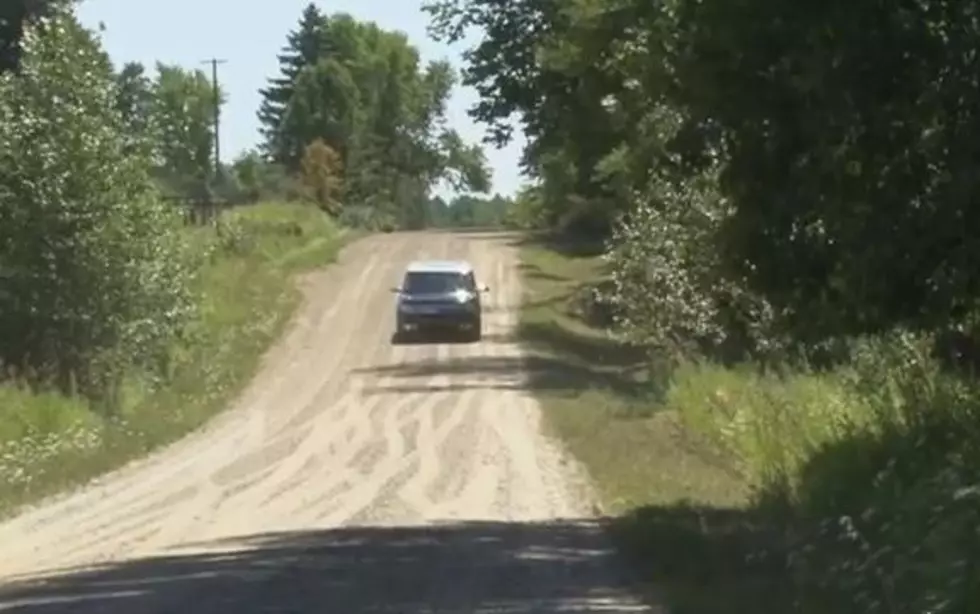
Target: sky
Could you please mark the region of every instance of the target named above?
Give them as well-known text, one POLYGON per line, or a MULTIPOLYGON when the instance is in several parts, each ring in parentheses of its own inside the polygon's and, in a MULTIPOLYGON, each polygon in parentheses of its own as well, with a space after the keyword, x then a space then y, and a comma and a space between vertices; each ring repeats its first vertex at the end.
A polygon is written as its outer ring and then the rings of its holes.
MULTIPOLYGON (((151 68, 158 62, 211 71, 203 62, 213 57, 228 61, 219 66, 219 81, 229 98, 222 110, 220 132, 223 161, 229 162, 242 151, 257 145, 259 137, 256 114, 260 101, 258 90, 266 85, 267 79, 278 74, 277 55, 285 43, 287 33, 295 29, 308 0, 256 0, 252 2, 237 0, 170 0, 163 2, 124 0, 83 0, 77 9, 81 21, 90 28, 105 27, 101 35, 104 46, 117 66, 129 61, 138 61, 151 68)), ((326 13, 346 12, 360 20, 376 22, 383 29, 404 31, 419 50, 423 60, 447 59, 459 69, 466 42, 451 46, 433 41, 426 34, 427 17, 421 10, 422 0, 331 0, 316 3, 326 13)), ((493 175, 493 192, 511 196, 522 184, 519 162, 523 139, 517 139, 500 150, 488 145, 484 147, 493 175)), ((457 87, 446 107, 449 122, 467 142, 480 142, 485 130, 467 116, 466 110, 476 102, 478 96, 472 88, 457 87)))

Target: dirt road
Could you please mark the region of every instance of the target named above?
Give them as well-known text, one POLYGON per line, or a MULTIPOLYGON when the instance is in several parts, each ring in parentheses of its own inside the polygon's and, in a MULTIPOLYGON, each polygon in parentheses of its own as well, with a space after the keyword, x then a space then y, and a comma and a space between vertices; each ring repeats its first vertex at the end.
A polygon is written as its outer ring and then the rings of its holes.
POLYGON ((346 248, 337 264, 302 280, 307 299, 290 332, 269 354, 263 370, 235 406, 202 431, 79 492, 47 503, 0 526, 0 610, 23 612, 217 613, 226 612, 420 613, 646 611, 627 594, 603 536, 589 516, 588 499, 556 449, 540 434, 538 410, 530 394, 521 349, 512 339, 520 297, 517 251, 507 235, 428 232, 368 237, 346 248), (408 259, 423 258, 468 258, 490 290, 484 322, 486 339, 478 344, 392 345, 393 287, 408 259))

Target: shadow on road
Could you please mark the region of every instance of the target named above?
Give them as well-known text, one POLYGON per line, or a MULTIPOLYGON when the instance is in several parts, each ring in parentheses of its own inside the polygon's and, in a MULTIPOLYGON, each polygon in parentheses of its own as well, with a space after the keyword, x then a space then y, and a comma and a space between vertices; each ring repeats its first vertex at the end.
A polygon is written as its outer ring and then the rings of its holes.
POLYGON ((564 521, 545 523, 470 522, 412 528, 361 528, 269 534, 191 546, 208 552, 142 559, 90 571, 67 572, 38 583, 0 587, 0 611, 46 614, 104 612, 148 613, 179 612, 187 614, 236 613, 413 613, 476 614, 481 613, 638 612, 639 601, 627 598, 629 586, 599 524, 582 521, 564 521))
POLYGON ((672 506, 642 508, 627 516, 599 521, 567 520, 542 523, 464 522, 423 527, 369 527, 265 534, 190 546, 203 552, 140 559, 88 571, 65 571, 40 583, 0 586, 0 611, 39 614, 150 613, 211 614, 321 613, 330 614, 523 614, 664 612, 651 606, 642 609, 638 596, 643 595, 647 604, 662 603, 672 612, 706 614, 781 613, 793 611, 794 587, 777 546, 778 538, 767 524, 746 511, 672 506), (609 533, 625 546, 625 556, 609 549, 609 533), (628 562, 641 577, 620 574, 628 562), (772 557, 757 556, 768 549, 772 557))
POLYGON ((518 265, 518 268, 522 273, 524 277, 529 278, 546 281, 567 282, 571 280, 566 276, 558 275, 544 271, 538 266, 533 264, 523 263, 518 265))
POLYGON ((422 395, 446 393, 459 393, 469 390, 477 390, 488 391, 523 390, 527 387, 519 384, 503 383, 482 382, 478 383, 458 383, 446 385, 441 385, 421 383, 415 384, 399 384, 369 387, 364 388, 361 393, 368 396, 373 395, 422 395))
POLYGON ((549 233, 519 233, 508 236, 509 244, 514 247, 535 246, 544 248, 570 258, 593 258, 606 252, 607 247, 603 241, 598 241, 591 237, 587 237, 549 233))
POLYGON ((557 356, 564 356, 569 361, 583 361, 596 368, 628 369, 650 364, 650 354, 645 348, 626 346, 619 340, 591 335, 577 334, 552 322, 522 322, 519 331, 520 338, 535 348, 539 348, 557 356))
POLYGON ((476 343, 476 341, 465 338, 463 333, 455 331, 428 331, 424 334, 417 334, 393 333, 389 342, 393 345, 409 346, 436 345, 448 344, 453 345, 465 345, 476 343))
POLYGON ((428 380, 435 377, 457 378, 468 381, 454 382, 452 390, 481 389, 499 389, 545 391, 565 395, 576 395, 585 390, 600 388, 611 388, 623 394, 637 396, 649 393, 649 386, 628 376, 622 368, 600 370, 589 364, 575 364, 553 357, 538 355, 521 356, 470 356, 394 363, 355 369, 350 373, 360 375, 368 374, 398 379, 394 386, 377 389, 378 393, 390 393, 394 391, 428 393, 441 390, 429 384, 428 380))

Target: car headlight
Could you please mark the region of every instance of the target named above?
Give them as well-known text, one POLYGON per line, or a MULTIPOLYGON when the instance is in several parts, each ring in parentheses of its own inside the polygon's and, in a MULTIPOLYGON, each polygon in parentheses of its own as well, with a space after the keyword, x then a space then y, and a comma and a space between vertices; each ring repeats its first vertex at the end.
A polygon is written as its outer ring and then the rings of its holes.
POLYGON ((466 303, 470 301, 474 298, 474 294, 466 290, 460 289, 455 292, 454 296, 457 301, 462 304, 466 303))

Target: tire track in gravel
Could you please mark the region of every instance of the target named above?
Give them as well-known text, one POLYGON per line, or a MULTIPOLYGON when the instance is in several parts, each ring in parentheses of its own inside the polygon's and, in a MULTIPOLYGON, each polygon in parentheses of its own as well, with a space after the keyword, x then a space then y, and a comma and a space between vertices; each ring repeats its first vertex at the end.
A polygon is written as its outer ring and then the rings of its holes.
MULTIPOLYGON (((342 436, 330 440, 331 453, 328 457, 321 453, 315 457, 320 461, 317 467, 331 467, 329 476, 312 470, 302 481, 298 480, 290 485, 290 489, 264 509, 264 513, 277 517, 308 518, 310 514, 320 514, 320 508, 338 493, 338 487, 345 486, 359 475, 356 466, 356 459, 364 450, 375 434, 369 423, 358 413, 363 411, 363 406, 352 405, 353 412, 348 415, 349 422, 342 427, 342 436), (302 490, 302 496, 288 497, 287 495, 302 490), (311 480, 315 476, 320 476, 315 480, 311 480)), ((396 412, 399 408, 399 402, 390 407, 396 412)), ((323 425, 328 428, 332 428, 331 423, 324 421, 323 425)))
MULTIPOLYGON (((125 514, 128 506, 145 502, 145 491, 154 489, 159 482, 169 479, 174 474, 180 473, 197 462, 197 458, 191 455, 184 455, 184 463, 170 463, 170 472, 163 471, 150 474, 157 479, 147 479, 146 472, 130 472, 130 479, 117 479, 113 493, 100 493, 93 491, 93 496, 98 494, 100 500, 108 499, 110 494, 113 501, 113 511, 118 514, 125 514), (128 495, 127 499, 119 501, 124 494, 128 495)), ((269 402, 283 392, 288 373, 300 362, 301 356, 296 353, 285 366, 280 363, 280 368, 270 375, 270 385, 263 386, 257 397, 247 402, 250 406, 260 406, 269 402)), ((94 518, 102 518, 105 512, 96 505, 90 505, 84 496, 67 510, 52 506, 50 518, 61 512, 73 513, 76 522, 83 523, 94 518), (88 515, 73 512, 84 506, 88 515)), ((245 443, 244 438, 250 435, 242 423, 242 429, 233 445, 237 446, 245 443)), ((323 310, 322 319, 336 313, 340 306, 338 302, 329 310, 323 310)), ((43 517, 36 520, 38 526, 43 527, 47 520, 43 517)), ((365 275, 364 282, 370 279, 365 275)), ((267 360, 274 364, 276 360, 267 360)), ((152 458, 149 463, 142 464, 152 464, 152 458)))
MULTIPOLYGON (((250 480, 248 486, 235 492, 222 491, 218 496, 210 517, 197 531, 196 539, 226 536, 248 528, 251 516, 260 515, 272 519, 288 519, 288 514, 276 514, 284 501, 288 507, 291 495, 305 486, 306 480, 296 480, 301 469, 313 469, 319 466, 320 450, 338 445, 349 447, 371 438, 369 430, 365 432, 361 415, 365 410, 360 393, 365 384, 361 379, 346 377, 349 363, 358 364, 369 359, 381 342, 383 329, 371 325, 368 335, 345 334, 340 344, 319 343, 319 354, 306 361, 313 371, 319 371, 321 375, 311 375, 310 381, 319 382, 310 399, 308 391, 302 402, 292 404, 298 411, 286 414, 275 428, 267 428, 274 440, 288 440, 287 452, 281 457, 266 460, 266 464, 273 462, 275 469, 266 472, 257 480, 250 480), (351 441, 343 441, 352 431, 354 435, 351 441)), ((357 306, 377 293, 375 271, 382 261, 375 251, 368 266, 360 275, 357 285, 349 296, 350 305, 357 306)), ((345 319, 348 332, 354 332, 372 324, 370 311, 356 311, 345 319)), ((318 322, 317 332, 330 332, 337 324, 323 316, 318 322)), ((330 458, 333 467, 344 467, 336 458, 330 458)), ((310 478, 313 472, 307 472, 301 477, 310 478)), ((306 489, 304 498, 310 495, 306 489)))
MULTIPOLYGON (((357 483, 338 497, 326 510, 322 510, 313 517, 317 526, 335 526, 341 524, 370 506, 374 495, 391 485, 395 478, 406 479, 411 477, 402 473, 413 467, 418 461, 418 446, 413 442, 405 442, 404 445, 386 449, 378 461, 358 467, 353 461, 348 468, 357 478, 357 483), (396 456, 397 451, 402 453, 396 456)), ((421 403, 412 407, 414 413, 426 415, 442 406, 450 406, 454 401, 450 395, 444 394, 430 395, 421 403)), ((364 448, 352 448, 353 457, 364 448)), ((412 418, 411 422, 416 422, 418 418, 412 418)))
POLYGON ((436 426, 434 411, 419 412, 415 451, 418 458, 418 469, 398 491, 399 497, 418 512, 423 513, 433 505, 426 488, 439 477, 444 467, 438 451, 443 442, 464 422, 468 415, 475 395, 468 390, 453 402, 448 417, 436 426))
MULTIPOLYGON (((167 489, 161 487, 171 480, 196 482, 199 492, 208 491, 208 481, 202 477, 234 462, 241 462, 249 440, 260 444, 269 432, 266 424, 273 424, 268 411, 256 414, 257 410, 267 409, 277 395, 289 399, 288 388, 297 384, 295 370, 291 378, 289 367, 303 358, 302 352, 284 352, 276 347, 265 362, 273 367, 262 385, 253 384, 243 396, 243 409, 220 416, 213 427, 221 437, 210 437, 206 429, 166 450, 180 454, 161 454, 135 464, 88 492, 83 491, 51 506, 49 511, 42 507, 0 527, 0 539, 4 552, 17 557, 25 556, 15 548, 18 542, 31 545, 34 550, 56 552, 58 561, 64 552, 75 541, 82 540, 84 545, 106 543, 120 538, 119 529, 138 528, 152 519, 133 515, 133 507, 160 510, 159 503, 168 499, 167 489), (71 517, 71 525, 52 526, 61 517, 71 517), (94 531, 88 525, 93 522, 110 533, 94 531), (22 539, 29 534, 36 536, 33 540, 22 539), (156 496, 159 500, 148 504, 156 496)), ((360 302, 378 294, 371 284, 376 281, 370 273, 378 267, 389 265, 375 250, 354 247, 368 267, 357 272, 356 283, 350 284, 353 298, 360 302)), ((331 305, 325 300, 332 295, 321 286, 311 302, 314 310, 304 310, 297 321, 317 321, 319 330, 330 321, 330 313, 336 315, 351 308, 346 302, 333 300, 331 305)), ((330 351, 330 344, 314 343, 310 347, 317 352, 315 358, 331 357, 340 367, 344 354, 330 351)), ((283 344, 293 348, 303 341, 301 326, 295 326, 283 344)), ((332 381, 321 377, 305 377, 298 381, 311 381, 321 386, 332 381)), ((347 335, 343 340, 351 345, 357 342, 356 335, 347 335)), ((312 369, 316 362, 306 355, 306 364, 312 369)), ((168 518, 174 523, 176 514, 171 510, 168 518)), ((4 563, 5 557, 0 560, 0 571, 4 563)), ((328 273, 322 277, 336 278, 328 273)), ((45 565, 55 561, 43 560, 45 565)))
MULTIPOLYGON (((69 536, 52 530, 35 546, 58 552, 56 559, 43 561, 47 564, 84 554, 88 548, 114 542, 118 549, 125 550, 148 535, 163 533, 163 537, 180 533, 179 524, 191 525, 208 509, 220 504, 223 498, 222 487, 255 480, 253 474, 285 458, 293 444, 276 437, 286 429, 274 427, 276 421, 260 414, 251 418, 254 425, 239 423, 235 432, 225 435, 223 448, 205 447, 200 451, 220 462, 214 463, 203 462, 199 454, 185 454, 185 461, 148 474, 121 481, 117 487, 88 506, 87 513, 73 515, 73 530, 69 536), (176 478, 185 481, 197 481, 196 488, 182 490, 192 492, 190 497, 175 502, 165 492, 159 500, 147 502, 147 498, 154 496, 160 485, 176 478), (235 450, 249 449, 249 440, 261 447, 250 454, 236 455, 235 450), (161 527, 149 534, 145 526, 153 525, 166 521, 168 531, 161 527), (242 467, 255 469, 236 477, 242 467), (83 539, 82 543, 65 547, 76 539, 83 539), (227 458, 234 459, 222 465, 220 461, 227 458), (87 526, 91 522, 97 523, 95 527, 87 526)), ((278 396, 282 397, 290 385, 295 386, 295 378, 288 378, 291 369, 303 359, 310 371, 325 358, 330 360, 327 374, 341 366, 345 353, 327 344, 313 344, 314 357, 295 352, 286 369, 280 368, 274 375, 274 381, 247 401, 250 412, 266 407, 278 396)), ((357 303, 375 294, 373 272, 386 262, 376 253, 371 253, 351 290, 351 298, 357 303)), ((315 320, 318 331, 339 313, 345 303, 334 300, 334 305, 311 317, 297 319, 315 320)), ((315 395, 336 382, 330 378, 308 377, 300 381, 312 381, 315 395)), ((343 337, 344 350, 358 341, 354 334, 343 337)), ((299 396, 298 413, 310 405, 299 396)), ((302 327, 294 325, 294 332, 302 327)))
MULTIPOLYGON (((480 374, 472 374, 466 381, 457 383, 472 395, 473 410, 478 411, 478 416, 467 425, 470 430, 466 435, 447 440, 446 445, 442 451, 448 460, 458 458, 456 462, 465 463, 468 469, 464 472, 449 473, 445 471, 432 487, 431 498, 436 508, 437 514, 467 501, 474 501, 482 509, 492 509, 493 495, 497 482, 498 471, 488 450, 494 448, 489 439, 495 432, 489 427, 488 410, 492 411, 494 403, 488 403, 487 399, 495 398, 493 389, 494 381, 490 379, 488 390, 486 377, 480 374)), ((483 355, 492 358, 499 358, 505 354, 506 348, 504 343, 494 343, 484 350, 483 355)), ((488 318, 488 332, 492 335, 507 331, 501 328, 501 315, 493 315, 488 318)), ((501 271, 498 266, 491 280, 492 287, 506 287, 501 271)), ((465 349, 456 355, 457 360, 466 357, 465 349)), ((494 295, 495 300, 501 300, 494 295)))

